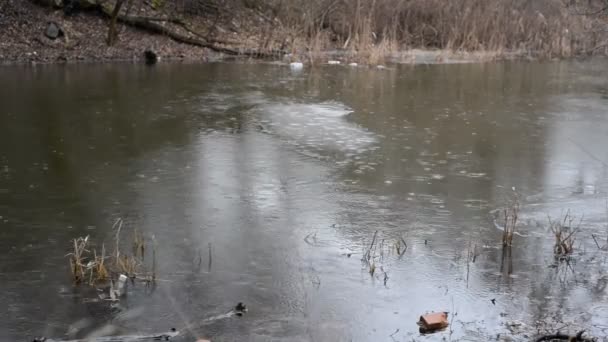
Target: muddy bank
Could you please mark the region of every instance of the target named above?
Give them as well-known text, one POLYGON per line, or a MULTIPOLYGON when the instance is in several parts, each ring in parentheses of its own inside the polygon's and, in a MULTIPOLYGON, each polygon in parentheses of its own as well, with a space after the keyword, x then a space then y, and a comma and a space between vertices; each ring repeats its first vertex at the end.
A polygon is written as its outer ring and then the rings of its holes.
POLYGON ((27 1, 7 0, 0 8, 0 30, 2 37, 0 44, 0 63, 48 63, 106 61, 144 60, 143 52, 147 49, 153 49, 161 58, 180 60, 205 61, 218 55, 205 48, 179 43, 165 36, 151 34, 147 32, 123 25, 119 25, 119 39, 113 47, 107 46, 106 41, 108 27, 106 18, 92 12, 78 12, 68 17, 61 11, 42 7, 27 1), (63 34, 53 40, 46 35, 50 22, 58 24, 63 34))
MULTIPOLYGON (((339 49, 335 46, 324 46, 322 50, 312 49, 297 38, 278 38, 291 35, 285 27, 273 27, 274 38, 267 36, 263 17, 249 12, 237 13, 228 20, 211 18, 200 15, 188 19, 188 26, 195 24, 195 31, 188 27, 162 22, 162 27, 168 27, 183 37, 208 43, 212 48, 181 42, 164 34, 158 34, 158 30, 137 28, 118 22, 118 41, 112 46, 107 45, 108 19, 100 10, 78 11, 66 16, 63 10, 42 6, 30 1, 7 0, 0 7, 0 30, 3 38, 0 44, 0 64, 120 61, 143 61, 145 50, 151 50, 164 60, 198 62, 231 58, 240 53, 244 53, 246 58, 256 56, 255 51, 262 51, 265 57, 269 51, 280 52, 270 56, 285 62, 300 61, 319 65, 335 59, 343 64, 354 63, 372 65, 388 63, 401 63, 422 64, 479 62, 508 59, 536 58, 524 51, 454 51, 447 49, 409 49, 404 51, 398 48, 384 50, 379 45, 373 54, 378 56, 371 58, 367 50, 339 49), (200 33, 207 34, 203 38, 200 33)), ((144 7, 133 10, 132 17, 145 18, 167 17, 167 13, 156 12, 144 7)))

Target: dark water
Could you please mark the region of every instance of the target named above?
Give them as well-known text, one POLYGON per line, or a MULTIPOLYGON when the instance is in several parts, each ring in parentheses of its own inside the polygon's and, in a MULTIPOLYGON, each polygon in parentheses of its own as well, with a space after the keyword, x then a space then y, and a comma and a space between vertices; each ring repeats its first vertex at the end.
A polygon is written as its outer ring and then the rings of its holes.
POLYGON ((602 338, 608 333, 608 255, 597 248, 590 234, 606 241, 608 174, 608 64, 604 61, 406 66, 381 71, 328 66, 293 74, 286 66, 251 64, 167 65, 148 68, 132 65, 97 65, 0 68, 0 304, 0 341, 19 341, 39 335, 58 338, 97 334, 152 333, 190 324, 190 334, 222 341, 486 341, 507 335, 513 340, 529 341, 541 321, 567 332, 581 327, 602 338), (119 304, 92 301, 97 295, 72 286, 66 257, 73 237, 90 235, 93 240, 112 244, 112 225, 118 217, 124 220, 123 234, 136 228, 157 241, 158 282, 154 290, 138 284, 119 304), (582 221, 571 266, 555 264, 547 216, 557 217, 568 209, 582 221), (514 189, 521 195, 522 214, 510 258, 502 258, 501 231, 495 227, 491 211, 504 205, 514 189), (420 314, 431 311, 450 311, 453 330, 421 337, 415 324, 420 314), (376 273, 372 277, 360 258, 377 230, 376 273), (220 317, 242 300, 250 310, 244 317, 220 317), (409 248, 400 258, 394 247, 402 236, 409 248), (480 254, 471 262, 470 250, 480 254), (211 266, 208 261, 209 244, 212 252, 211 266))

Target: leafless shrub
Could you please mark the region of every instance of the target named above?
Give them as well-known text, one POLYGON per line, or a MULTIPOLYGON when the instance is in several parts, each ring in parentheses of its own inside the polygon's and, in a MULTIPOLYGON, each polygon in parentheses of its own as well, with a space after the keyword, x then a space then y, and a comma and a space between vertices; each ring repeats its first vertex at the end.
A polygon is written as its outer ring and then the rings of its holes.
POLYGON ((576 233, 579 231, 583 218, 582 216, 577 227, 573 226, 575 219, 568 210, 560 220, 553 221, 550 216, 548 217, 549 225, 555 239, 554 248, 554 254, 560 258, 566 258, 572 254, 574 250, 574 244, 576 240, 576 233))

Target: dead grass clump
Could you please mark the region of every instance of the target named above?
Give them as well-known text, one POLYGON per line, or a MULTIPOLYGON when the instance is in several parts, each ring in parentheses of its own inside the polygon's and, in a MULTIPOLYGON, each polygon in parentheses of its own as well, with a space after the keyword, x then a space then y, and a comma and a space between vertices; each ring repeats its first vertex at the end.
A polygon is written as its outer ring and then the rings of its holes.
POLYGON ((77 283, 81 283, 88 282, 89 284, 93 284, 97 282, 107 281, 109 278, 109 272, 106 266, 105 246, 102 246, 102 255, 98 255, 96 249, 92 252, 88 249, 89 241, 89 236, 81 237, 73 240, 73 252, 68 254, 69 258, 70 268, 74 282, 77 283))
POLYGON ((561 0, 408 0, 360 0, 346 1, 324 0, 285 0, 277 3, 270 1, 259 1, 259 8, 266 8, 266 13, 279 22, 280 29, 290 33, 291 39, 281 39, 282 33, 275 34, 278 42, 295 42, 294 37, 310 41, 308 52, 314 55, 320 45, 341 49, 355 56, 362 63, 377 64, 393 50, 426 49, 459 52, 489 52, 490 56, 551 58, 600 53, 605 53, 608 41, 602 34, 605 30, 605 20, 599 15, 606 5, 596 6, 598 11, 587 13, 576 11, 561 0), (320 39, 325 40, 323 44, 318 43, 320 39))
POLYGON ((68 254, 69 257, 70 267, 74 281, 77 283, 83 282, 87 277, 87 264, 86 255, 88 252, 87 247, 88 245, 89 235, 84 238, 81 237, 73 240, 73 252, 68 254))
POLYGON ((519 207, 519 202, 516 198, 510 207, 504 209, 503 214, 504 212, 504 217, 503 232, 502 239, 503 247, 508 247, 512 246, 513 237, 517 224, 520 206, 519 207))
POLYGON ((135 229, 134 233, 133 244, 133 252, 134 256, 141 258, 143 260, 145 253, 145 241, 143 235, 139 230, 135 229))
MULTIPOLYGON (((371 243, 363 252, 361 260, 364 267, 373 279, 382 277, 385 286, 386 286, 389 278, 387 267, 391 261, 402 259, 408 248, 408 246, 405 240, 402 236, 395 238, 383 239, 385 238, 379 239, 378 235, 379 231, 376 231, 373 236, 371 243), (380 274, 378 274, 377 270, 380 270, 380 274)), ((350 252, 348 255, 350 258, 350 252)))
MULTIPOLYGON (((102 282, 106 281, 110 278, 110 274, 106 267, 105 260, 106 259, 105 252, 105 247, 106 246, 102 245, 102 254, 97 256, 97 253, 94 249, 94 267, 93 271, 91 275, 94 273, 96 275, 95 282, 102 282)), ((94 283, 91 278, 88 283, 94 283)))
POLYGON ((582 216, 577 227, 572 227, 576 217, 571 215, 569 209, 564 216, 560 220, 554 221, 549 216, 548 218, 551 231, 555 239, 554 248, 554 253, 556 257, 562 258, 566 258, 574 252, 574 244, 576 240, 576 234, 578 231, 583 218, 582 216))
POLYGON ((154 281, 156 277, 156 248, 154 243, 152 253, 152 273, 148 274, 145 270, 144 258, 146 249, 146 241, 143 235, 138 230, 134 230, 132 239, 133 249, 133 254, 123 253, 120 246, 124 244, 121 238, 121 234, 123 223, 122 219, 118 219, 112 228, 116 230, 115 239, 115 249, 111 256, 106 255, 105 245, 102 244, 101 250, 101 254, 98 254, 96 249, 90 249, 91 242, 89 236, 77 238, 73 240, 72 245, 73 251, 67 255, 69 258, 70 268, 73 280, 76 284, 87 283, 91 285, 109 281, 113 283, 122 275, 132 279, 135 279, 140 277, 147 281, 154 281))

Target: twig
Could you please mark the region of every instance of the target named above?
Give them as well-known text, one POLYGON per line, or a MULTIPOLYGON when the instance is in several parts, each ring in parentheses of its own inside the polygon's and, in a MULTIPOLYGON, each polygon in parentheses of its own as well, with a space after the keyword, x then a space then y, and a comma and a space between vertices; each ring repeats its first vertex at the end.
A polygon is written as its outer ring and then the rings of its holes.
POLYGON ((208 243, 208 253, 209 257, 208 266, 208 272, 212 271, 211 270, 212 264, 212 244, 210 243, 208 243))
POLYGON ((452 309, 452 315, 450 319, 449 336, 449 341, 452 341, 453 327, 453 320, 457 313, 455 311, 453 296, 451 297, 452 309))
POLYGON ((598 249, 602 250, 602 248, 599 244, 597 240, 595 235, 593 234, 591 234, 592 237, 595 243, 598 248, 598 249))
POLYGON ((385 271, 383 267, 381 267, 381 269, 384 275, 384 279, 383 280, 384 286, 386 286, 389 279, 387 272, 385 271))
POLYGON ((397 327, 396 331, 389 335, 393 341, 396 341, 394 337, 394 335, 395 335, 401 330, 398 328, 397 327))
POLYGON ((377 237, 378 231, 378 230, 374 233, 372 241, 365 255, 364 254, 364 259, 367 259, 368 262, 370 259, 371 251, 375 243, 377 237))
POLYGON ((156 244, 155 235, 152 235, 152 281, 154 282, 156 279, 156 244))
POLYGON ((606 167, 608 167, 608 163, 607 163, 598 157, 596 156, 583 146, 576 142, 572 139, 568 137, 567 139, 576 146, 593 159, 604 165, 606 167))
POLYGON ((563 334, 557 333, 557 334, 541 336, 534 341, 538 342, 549 341, 558 340, 571 341, 590 342, 595 340, 592 338, 587 338, 583 337, 583 335, 585 331, 583 330, 579 332, 574 336, 571 336, 563 334))
MULTIPOLYGON (((88 338, 83 340, 79 339, 78 340, 62 341, 65 342, 108 342, 131 341, 168 341, 173 339, 173 337, 177 337, 180 333, 177 330, 173 329, 168 332, 155 334, 151 335, 129 335, 123 336, 101 337, 88 338)), ((63 342, 60 340, 50 340, 44 337, 38 337, 33 340, 33 342, 63 342)))
POLYGON ((116 251, 115 249, 116 259, 118 260, 120 255, 119 240, 120 233, 122 226, 123 221, 122 220, 121 218, 118 218, 112 227, 113 230, 118 224, 118 226, 115 239, 116 239, 116 251))
POLYGON ((404 237, 400 237, 400 241, 403 243, 404 247, 403 251, 399 254, 400 259, 405 253, 406 252, 408 247, 407 244, 403 238, 404 237))

